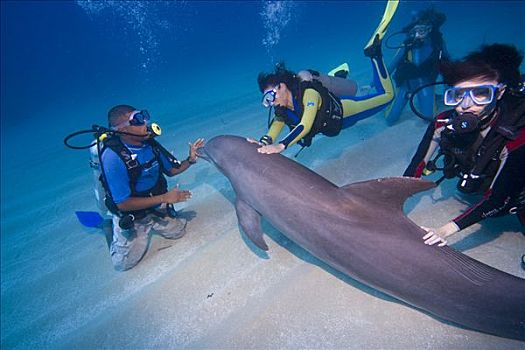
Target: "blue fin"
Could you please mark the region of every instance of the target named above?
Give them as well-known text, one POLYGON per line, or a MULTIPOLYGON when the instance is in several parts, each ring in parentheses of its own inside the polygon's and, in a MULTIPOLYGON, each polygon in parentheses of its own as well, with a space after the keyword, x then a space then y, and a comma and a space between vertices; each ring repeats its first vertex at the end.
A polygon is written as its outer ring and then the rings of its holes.
POLYGON ((92 227, 97 228, 101 227, 102 224, 104 220, 102 216, 97 212, 80 211, 76 211, 75 213, 78 219, 81 224, 87 227, 92 227))

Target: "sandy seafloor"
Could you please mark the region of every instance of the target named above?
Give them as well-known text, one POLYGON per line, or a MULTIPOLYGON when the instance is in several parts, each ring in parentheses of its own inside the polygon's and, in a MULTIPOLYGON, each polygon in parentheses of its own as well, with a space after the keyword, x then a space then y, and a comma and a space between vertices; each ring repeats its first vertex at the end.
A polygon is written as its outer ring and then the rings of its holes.
MULTIPOLYGON (((468 330, 444 322, 395 300, 335 271, 290 241, 266 222, 264 228, 270 249, 267 256, 249 243, 240 231, 233 206, 234 194, 226 178, 202 159, 188 171, 168 183, 192 190, 193 199, 177 206, 190 218, 186 236, 176 242, 153 235, 148 253, 137 267, 123 273, 113 270, 102 231, 82 227, 73 216, 73 210, 95 210, 88 168, 73 169, 71 177, 55 178, 56 187, 36 191, 33 198, 19 197, 3 206, 2 232, 17 232, 2 236, 2 349, 38 348, 60 349, 137 348, 243 348, 446 349, 516 349, 525 347, 524 343, 468 330)), ((407 113, 401 122, 388 128, 379 114, 345 130, 336 138, 318 137, 311 148, 303 151, 298 160, 338 185, 379 177, 402 174, 427 124, 407 113)), ((478 260, 514 275, 525 278, 518 261, 525 250, 525 237, 516 218, 509 216, 477 224, 450 239, 453 247, 478 260)), ((165 135, 159 139, 182 158, 186 156, 188 140, 222 134, 257 136, 264 132, 264 123, 244 123, 247 118, 261 118, 258 103, 253 102, 230 110, 225 105, 203 126, 197 117, 182 124, 164 125, 165 135)), ((455 192, 455 181, 450 180, 433 190, 416 195, 405 203, 405 212, 416 224, 438 226, 462 212, 467 206, 455 192)), ((52 181, 53 169, 39 167, 41 181, 52 181)), ((68 150, 55 155, 67 160, 68 150)), ((296 147, 286 151, 290 157, 297 151, 296 147)), ((24 186, 21 180, 12 186, 24 186)))
MULTIPOLYGON (((203 160, 180 176, 168 180, 171 187, 177 184, 193 192, 192 200, 176 206, 190 220, 186 236, 175 242, 153 235, 148 252, 138 266, 124 273, 113 271, 103 231, 81 227, 74 215, 74 210, 96 210, 88 152, 67 150, 61 143, 66 133, 98 123, 103 124, 105 109, 109 104, 130 103, 149 110, 165 131, 159 140, 183 160, 187 155, 187 143, 199 137, 210 138, 224 133, 259 138, 265 131, 266 111, 262 109, 255 85, 255 67, 236 73, 249 77, 250 89, 218 70, 205 79, 223 82, 206 91, 204 105, 181 111, 170 98, 189 101, 200 92, 198 84, 180 84, 168 71, 166 80, 174 79, 173 86, 151 91, 150 95, 123 100, 122 95, 136 91, 132 84, 120 95, 109 87, 103 91, 86 86, 89 96, 75 89, 73 76, 58 77, 71 82, 71 95, 54 95, 46 107, 30 99, 17 102, 33 112, 29 119, 9 119, 11 126, 2 118, 1 287, 1 349, 303 349, 525 349, 525 343, 468 330, 437 319, 366 286, 332 269, 287 239, 267 222, 262 223, 270 249, 266 255, 253 246, 239 229, 233 205, 235 196, 227 179, 203 160), (230 95, 232 103, 214 103, 217 91, 230 95)), ((317 136, 311 148, 303 151, 297 160, 338 185, 381 177, 401 176, 426 128, 426 123, 414 117, 407 107, 401 120, 394 127, 387 127, 381 113, 362 121, 334 138, 317 136)), ((525 272, 520 266, 520 257, 525 251, 525 236, 516 218, 509 216, 474 225, 450 240, 452 247, 482 262, 524 279, 525 272)), ((442 225, 465 210, 468 205, 456 192, 456 180, 448 180, 435 189, 414 196, 405 203, 405 213, 417 224, 431 227, 442 225)), ((351 76, 362 85, 370 81, 370 65, 361 52, 363 43, 376 24, 374 20, 352 41, 355 51, 347 53, 347 46, 339 49, 351 58, 351 76)), ((339 63, 342 53, 321 51, 329 59, 318 59, 293 51, 284 56, 295 70, 308 62, 316 68, 339 63)), ((450 47, 455 58, 478 46, 483 41, 449 35, 450 47), (472 44, 461 52, 457 49, 465 40, 472 44)), ((510 30, 500 35, 523 47, 523 41, 510 30)), ((453 34, 454 16, 462 17, 462 13, 452 12, 448 31, 453 34)), ((284 153, 291 158, 300 149, 296 146, 284 153)), ((508 41, 488 36, 489 41, 508 41)), ((515 21, 511 20, 506 25, 514 28, 515 21)), ((501 34, 488 28, 488 34, 501 34)), ((466 31, 470 34, 482 35, 477 31, 466 31)))

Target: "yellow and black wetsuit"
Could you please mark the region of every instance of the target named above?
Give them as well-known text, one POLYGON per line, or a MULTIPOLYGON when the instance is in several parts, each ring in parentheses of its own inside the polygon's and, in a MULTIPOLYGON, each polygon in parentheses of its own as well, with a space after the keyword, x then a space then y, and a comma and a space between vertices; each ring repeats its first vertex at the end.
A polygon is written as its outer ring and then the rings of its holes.
MULTIPOLYGON (((371 116, 387 106, 394 99, 394 90, 392 82, 383 60, 381 49, 381 42, 394 15, 398 6, 399 0, 389 0, 384 11, 381 21, 365 47, 365 55, 371 58, 374 75, 373 84, 377 93, 361 96, 337 96, 342 106, 342 123, 341 128, 346 128, 353 125, 358 121, 371 116)), ((284 114, 281 108, 276 108, 276 117, 270 127, 267 136, 260 139, 270 143, 276 140, 285 124, 292 128, 288 135, 280 142, 287 147, 294 144, 307 137, 307 146, 316 132, 323 132, 323 130, 311 130, 316 123, 316 119, 325 115, 327 108, 323 108, 323 104, 333 102, 326 98, 326 94, 323 94, 313 86, 300 91, 299 96, 292 96, 294 110, 284 108, 284 114)))
MULTIPOLYGON (((276 108, 276 116, 271 125, 267 134, 272 140, 276 140, 285 125, 289 126, 291 130, 280 142, 287 147, 296 143, 306 137, 312 137, 311 132, 317 133, 322 130, 312 130, 316 118, 321 118, 323 103, 330 103, 327 100, 322 98, 322 92, 314 86, 310 86, 303 90, 297 96, 293 95, 292 99, 294 107, 293 110, 285 108, 276 108)), ((394 90, 392 82, 383 61, 382 56, 371 57, 374 73, 374 84, 377 92, 375 93, 363 96, 337 96, 342 106, 342 115, 343 119, 342 124, 343 129, 353 125, 358 121, 371 116, 387 106, 392 100, 394 96, 394 90)))

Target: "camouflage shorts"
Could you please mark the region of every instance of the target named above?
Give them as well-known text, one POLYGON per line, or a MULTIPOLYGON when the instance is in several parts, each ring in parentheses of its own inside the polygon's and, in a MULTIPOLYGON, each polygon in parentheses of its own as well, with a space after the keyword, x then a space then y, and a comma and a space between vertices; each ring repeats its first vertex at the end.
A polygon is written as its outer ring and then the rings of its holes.
POLYGON ((173 218, 169 216, 161 217, 154 214, 148 214, 143 218, 134 221, 134 226, 128 230, 123 230, 119 225, 119 216, 113 216, 113 239, 110 248, 110 252, 114 268, 119 271, 125 271, 135 266, 142 258, 146 253, 149 243, 149 235, 155 233, 169 239, 176 239, 181 237, 185 234, 186 220, 182 218, 173 218))

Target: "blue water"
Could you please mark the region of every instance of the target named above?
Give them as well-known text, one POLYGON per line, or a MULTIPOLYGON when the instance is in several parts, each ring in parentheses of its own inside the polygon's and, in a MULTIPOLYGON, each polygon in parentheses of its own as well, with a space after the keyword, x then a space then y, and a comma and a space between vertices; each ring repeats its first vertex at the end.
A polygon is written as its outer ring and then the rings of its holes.
MULTIPOLYGON (((63 137, 70 132, 90 127, 92 123, 105 124, 107 110, 114 105, 124 103, 147 109, 159 123, 175 129, 170 134, 188 141, 177 131, 197 125, 204 135, 217 121, 217 116, 252 106, 258 118, 245 119, 258 131, 264 131, 267 113, 260 106, 256 79, 258 72, 271 70, 276 62, 284 60, 293 71, 308 68, 326 71, 346 61, 350 63, 351 76, 362 85, 369 84, 372 77, 368 60, 362 54, 363 47, 377 25, 384 7, 383 1, 292 1, 280 2, 258 1, 137 1, 131 2, 109 1, 1 1, 1 115, 1 242, 2 264, 12 264, 20 254, 9 245, 19 237, 34 239, 50 225, 49 217, 57 217, 73 226, 74 219, 71 208, 75 206, 75 194, 70 189, 74 185, 85 186, 90 177, 86 153, 66 149, 62 143, 63 137)), ((408 24, 414 12, 432 5, 448 17, 442 29, 448 49, 453 58, 458 58, 484 44, 497 42, 515 44, 520 50, 525 50, 525 36, 523 31, 524 1, 500 1, 496 2, 452 1, 431 2, 412 1, 401 3, 389 32, 393 33, 408 24)), ((386 62, 395 53, 385 49, 386 62)), ((2 296, 5 281, 2 277, 2 296)))
MULTIPOLYGON (((60 123, 64 120, 89 121, 103 119, 105 111, 113 104, 128 101, 154 110, 173 111, 181 118, 190 113, 205 112, 208 107, 220 102, 256 93, 255 77, 259 71, 270 69, 277 60, 284 59, 294 70, 306 67, 328 69, 344 60, 350 60, 352 68, 367 63, 360 50, 375 26, 384 5, 380 2, 285 2, 280 5, 264 2, 122 2, 114 1, 92 2, 28 2, 4 1, 2 6, 2 122, 4 127, 28 127, 29 121, 42 120, 42 115, 52 115, 55 122, 60 123), (265 17, 264 11, 279 16, 273 22, 265 17)), ((520 21, 525 5, 517 0, 498 4, 462 2, 451 4, 436 2, 435 7, 449 16, 443 28, 448 47, 453 55, 458 57, 484 43, 503 41, 523 47, 524 43, 520 21)), ((392 26, 393 31, 406 24, 413 11, 425 7, 419 2, 409 2, 401 5, 392 26)))
MULTIPOLYGON (((182 123, 190 117, 207 118, 226 108, 234 108, 258 101, 256 78, 258 72, 271 70, 276 61, 283 60, 293 69, 312 68, 326 71, 345 61, 349 62, 355 78, 362 84, 368 84, 371 79, 368 60, 362 55, 362 48, 375 27, 384 6, 383 2, 229 2, 121 2, 117 1, 85 2, 64 1, 50 2, 2 1, 1 62, 2 203, 18 193, 12 183, 35 183, 30 172, 20 174, 23 164, 37 164, 42 153, 56 152, 74 164, 81 166, 80 156, 65 153, 60 138, 71 131, 88 127, 93 123, 104 124, 107 109, 116 104, 125 103, 149 109, 157 121, 164 123, 182 123)), ((506 42, 525 48, 525 39, 520 21, 525 9, 525 3, 518 1, 496 3, 436 2, 435 6, 449 17, 442 29, 452 57, 459 57, 485 43, 506 42)), ((426 7, 423 2, 408 2, 401 5, 392 24, 391 33, 405 25, 415 11, 426 7)), ((261 110, 261 119, 245 121, 265 126, 265 112, 261 110)), ((387 61, 393 50, 385 50, 387 61)), ((67 178, 67 167, 62 170, 67 178)))

